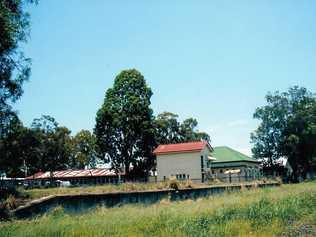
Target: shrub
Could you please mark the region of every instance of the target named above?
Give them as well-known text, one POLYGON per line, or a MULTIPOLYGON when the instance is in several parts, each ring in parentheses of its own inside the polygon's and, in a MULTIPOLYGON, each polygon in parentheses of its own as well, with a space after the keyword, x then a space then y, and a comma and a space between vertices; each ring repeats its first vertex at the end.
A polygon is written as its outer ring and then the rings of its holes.
POLYGON ((14 209, 17 208, 17 203, 15 198, 11 193, 5 200, 3 199, 1 200, 0 207, 0 220, 5 220, 9 219, 9 211, 14 209))
POLYGON ((15 209, 16 207, 17 209, 17 204, 16 199, 13 195, 9 195, 9 197, 5 200, 4 204, 6 208, 6 209, 11 210, 15 209))
POLYGON ((55 218, 63 217, 65 213, 64 208, 62 206, 58 206, 54 208, 48 215, 49 215, 55 218))
POLYGON ((275 180, 278 184, 282 184, 282 178, 279 176, 275 178, 275 180))
POLYGON ((20 195, 19 191, 14 187, 1 187, 0 190, 0 198, 5 199, 11 195, 15 196, 16 197, 20 195))
POLYGON ((216 178, 211 178, 208 180, 208 184, 211 185, 219 184, 223 183, 220 179, 216 178))
POLYGON ((127 183, 122 184, 123 188, 123 190, 130 191, 134 191, 138 190, 138 188, 136 184, 131 182, 127 182, 127 183))
POLYGON ((263 183, 267 183, 268 181, 269 180, 265 177, 263 177, 262 180, 263 183))
POLYGON ((193 183, 191 179, 187 179, 185 183, 185 187, 188 188, 193 188, 194 187, 193 183))
POLYGON ((5 203, 3 202, 4 203, 0 203, 0 221, 5 220, 9 218, 9 212, 7 208, 6 207, 5 203))
POLYGON ((160 190, 167 188, 168 186, 167 182, 163 181, 165 182, 159 182, 156 186, 157 189, 160 190))
POLYGON ((169 188, 176 190, 178 190, 180 186, 179 182, 175 179, 173 178, 169 180, 169 188))

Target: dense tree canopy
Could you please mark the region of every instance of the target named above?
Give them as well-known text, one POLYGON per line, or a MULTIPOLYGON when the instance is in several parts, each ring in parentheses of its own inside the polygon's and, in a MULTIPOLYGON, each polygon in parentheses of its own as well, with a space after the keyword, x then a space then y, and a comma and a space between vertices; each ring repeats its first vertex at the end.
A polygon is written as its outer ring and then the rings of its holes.
POLYGON ((87 167, 95 167, 97 162, 96 157, 96 139, 94 135, 90 131, 86 130, 80 130, 71 140, 71 152, 72 154, 70 163, 72 168, 76 168, 81 169, 87 167))
POLYGON ((22 177, 25 175, 29 175, 39 171, 52 171, 71 167, 70 157, 73 156, 71 152, 72 138, 70 135, 70 130, 64 127, 59 126, 55 119, 49 116, 43 116, 39 119, 34 119, 34 120, 30 128, 24 127, 17 117, 10 122, 10 126, 5 138, 0 140, 0 163, 1 171, 6 173, 10 177, 22 177))
POLYGON ((185 142, 187 141, 191 141, 202 140, 209 141, 210 139, 209 135, 207 133, 198 131, 197 129, 198 123, 196 119, 194 118, 190 118, 186 119, 181 123, 180 128, 181 140, 185 142))
POLYGON ((39 147, 39 152, 40 156, 38 158, 39 166, 42 170, 49 171, 53 171, 67 168, 69 165, 69 160, 71 153, 71 143, 70 130, 65 127, 60 127, 54 118, 46 115, 41 117, 40 119, 35 119, 31 126, 32 130, 36 133, 38 137, 40 142, 39 147))
POLYGON ((153 117, 153 113, 150 107, 151 101, 152 91, 147 85, 143 75, 135 69, 122 71, 115 79, 113 87, 107 90, 103 104, 97 113, 96 120, 95 132, 98 148, 99 155, 105 160, 110 162, 114 169, 118 171, 123 167, 125 167, 126 176, 130 176, 130 166, 133 165, 133 171, 139 170, 146 172, 150 169, 153 164, 152 150, 155 143, 154 138, 153 117), (140 169, 137 167, 143 167, 140 169))
POLYGON ((199 132, 197 129, 198 123, 196 119, 192 118, 185 119, 181 124, 178 120, 178 115, 170 112, 163 112, 156 117, 154 122, 156 130, 155 131, 155 138, 157 145, 162 144, 174 143, 183 142, 202 140, 210 141, 209 135, 204 132, 199 132))
POLYGON ((6 128, 6 132, 2 139, 0 139, 0 162, 1 172, 5 172, 8 176, 12 176, 14 177, 19 176, 23 174, 22 170, 23 160, 21 159, 21 155, 23 148, 23 146, 20 141, 23 131, 23 125, 17 117, 12 117, 7 124, 6 128))
POLYGON ((180 126, 180 124, 178 120, 178 115, 170 112, 164 112, 156 116, 154 123, 155 121, 155 129, 156 127, 155 135, 155 139, 157 144, 161 144, 176 143, 181 141, 180 126))
POLYGON ((267 165, 273 166, 275 161, 281 157, 287 157, 290 164, 293 170, 293 178, 296 182, 299 176, 304 178, 306 174, 314 164, 314 157, 316 157, 316 109, 316 100, 315 95, 307 91, 306 88, 293 87, 287 92, 276 92, 273 94, 269 93, 266 97, 267 105, 257 108, 253 117, 262 121, 256 131, 251 135, 251 139, 254 146, 252 150, 256 158, 263 158, 267 161, 267 165))
POLYGON ((25 9, 25 4, 35 2, 31 0, 27 1, 19 0, 1 0, 0 3, 0 165, 7 174, 13 176, 20 175, 21 169, 21 165, 23 161, 22 153, 24 144, 18 142, 23 138, 25 131, 22 124, 19 120, 16 113, 12 108, 12 104, 18 100, 23 93, 22 86, 23 82, 29 78, 30 72, 30 59, 25 57, 19 47, 21 42, 25 42, 29 34, 29 16, 25 9))

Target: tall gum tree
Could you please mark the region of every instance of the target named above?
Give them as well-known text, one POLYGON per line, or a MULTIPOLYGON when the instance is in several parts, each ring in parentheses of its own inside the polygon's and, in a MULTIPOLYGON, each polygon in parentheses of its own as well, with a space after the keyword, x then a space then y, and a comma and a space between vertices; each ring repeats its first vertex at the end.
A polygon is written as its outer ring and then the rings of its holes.
POLYGON ((279 158, 286 157, 293 170, 292 177, 292 181, 298 181, 299 177, 306 178, 308 172, 312 171, 312 169, 316 167, 316 163, 315 159, 316 155, 316 96, 303 87, 294 86, 286 92, 281 92, 269 93, 266 97, 267 104, 261 107, 257 108, 253 117, 261 121, 258 128, 251 135, 251 140, 254 145, 252 151, 255 157, 264 159, 267 163, 266 165, 273 168, 279 158))
POLYGON ((127 178, 134 178, 137 176, 145 175, 154 164, 154 158, 152 152, 155 145, 153 121, 153 112, 150 106, 151 102, 152 90, 148 87, 142 74, 138 71, 134 69, 124 70, 116 76, 113 87, 107 90, 103 104, 97 113, 96 118, 95 132, 98 151, 100 158, 111 164, 114 169, 118 172, 122 171, 123 166, 127 178))
POLYGON ((11 106, 15 102, 20 98, 23 92, 22 86, 24 81, 28 80, 30 73, 30 66, 31 62, 29 58, 25 57, 22 50, 20 48, 20 44, 27 41, 29 35, 30 25, 29 15, 26 10, 26 3, 31 3, 36 2, 31 0, 1 0, 0 3, 0 126, 0 139, 5 132, 5 125, 9 122, 13 112, 11 106))

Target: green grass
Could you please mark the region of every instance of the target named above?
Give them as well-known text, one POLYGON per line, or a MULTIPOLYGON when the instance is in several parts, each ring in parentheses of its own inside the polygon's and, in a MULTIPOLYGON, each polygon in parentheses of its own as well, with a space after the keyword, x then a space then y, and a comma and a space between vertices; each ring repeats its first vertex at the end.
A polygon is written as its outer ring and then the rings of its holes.
POLYGON ((147 206, 141 205, 129 205, 121 207, 109 208, 101 207, 87 213, 78 215, 70 215, 64 212, 62 208, 58 208, 48 214, 32 220, 17 220, 0 224, 0 236, 28 237, 37 236, 50 237, 67 236, 167 236, 267 236, 316 236, 316 181, 302 184, 285 185, 275 188, 244 190, 205 198, 194 201, 190 200, 175 202, 164 200, 157 204, 147 206))

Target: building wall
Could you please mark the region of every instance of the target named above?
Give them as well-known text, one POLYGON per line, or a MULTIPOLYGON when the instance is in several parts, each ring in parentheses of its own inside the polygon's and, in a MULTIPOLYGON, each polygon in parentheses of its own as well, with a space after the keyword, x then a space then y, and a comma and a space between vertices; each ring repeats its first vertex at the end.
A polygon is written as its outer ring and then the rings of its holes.
POLYGON ((242 161, 244 162, 225 162, 221 163, 211 164, 212 168, 211 169, 211 174, 210 174, 212 178, 217 178, 225 182, 231 181, 233 182, 244 181, 248 181, 256 179, 258 179, 260 175, 260 171, 259 166, 257 163, 242 161), (232 170, 236 170, 239 169, 241 173, 233 174, 225 174, 225 171, 232 170))
POLYGON ((192 152, 190 153, 181 153, 171 154, 157 155, 157 180, 162 181, 171 177, 171 176, 175 176, 179 174, 185 174, 185 177, 194 180, 201 181, 201 164, 200 160, 201 152, 192 152))
MULTIPOLYGON (((207 169, 207 160, 211 150, 207 147, 201 151, 197 152, 183 153, 177 153, 171 154, 157 155, 157 181, 162 181, 169 178, 173 176, 181 175, 179 179, 183 179, 182 176, 185 175, 185 179, 190 179, 193 181, 201 182, 202 180, 201 160, 201 156, 203 156, 203 163, 204 171, 208 170, 207 169)), ((207 179, 205 175, 204 180, 207 179)))

